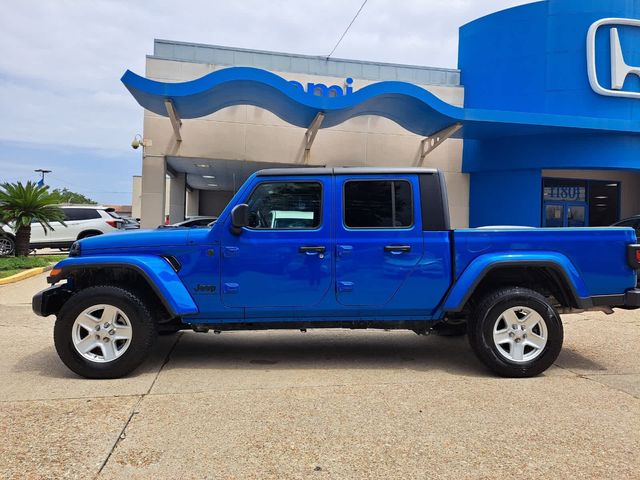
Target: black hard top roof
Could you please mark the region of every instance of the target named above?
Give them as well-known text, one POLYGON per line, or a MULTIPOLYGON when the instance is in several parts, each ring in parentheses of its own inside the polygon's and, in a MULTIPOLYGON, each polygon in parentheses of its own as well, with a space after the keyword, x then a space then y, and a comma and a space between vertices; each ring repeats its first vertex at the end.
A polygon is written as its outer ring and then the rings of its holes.
POLYGON ((279 168, 265 169, 257 171, 255 175, 262 176, 308 175, 342 175, 365 174, 435 174, 439 170, 431 168, 418 168, 412 167, 406 168, 384 167, 295 167, 291 168, 279 168))

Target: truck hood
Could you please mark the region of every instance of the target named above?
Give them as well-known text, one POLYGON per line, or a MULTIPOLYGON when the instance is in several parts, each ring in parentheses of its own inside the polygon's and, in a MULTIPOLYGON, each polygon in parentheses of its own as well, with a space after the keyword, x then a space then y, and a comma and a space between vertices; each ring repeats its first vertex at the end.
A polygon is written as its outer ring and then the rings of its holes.
POLYGON ((142 230, 118 232, 87 238, 79 241, 82 255, 92 252, 102 251, 177 246, 184 246, 199 240, 204 240, 210 229, 200 229, 176 228, 172 229, 142 230))

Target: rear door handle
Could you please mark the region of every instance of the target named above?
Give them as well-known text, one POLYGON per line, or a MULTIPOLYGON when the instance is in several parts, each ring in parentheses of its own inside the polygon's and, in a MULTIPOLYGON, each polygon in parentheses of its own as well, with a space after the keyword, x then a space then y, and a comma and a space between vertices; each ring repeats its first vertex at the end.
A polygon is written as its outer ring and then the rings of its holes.
POLYGON ((302 246, 298 248, 300 253, 312 254, 316 253, 317 254, 324 254, 326 250, 326 246, 302 246))
POLYGON ((409 245, 387 245, 384 247, 384 251, 393 253, 410 252, 411 250, 411 246, 409 245))
POLYGON ((353 251, 353 246, 351 245, 337 245, 337 255, 339 256, 343 256, 350 255, 353 251))

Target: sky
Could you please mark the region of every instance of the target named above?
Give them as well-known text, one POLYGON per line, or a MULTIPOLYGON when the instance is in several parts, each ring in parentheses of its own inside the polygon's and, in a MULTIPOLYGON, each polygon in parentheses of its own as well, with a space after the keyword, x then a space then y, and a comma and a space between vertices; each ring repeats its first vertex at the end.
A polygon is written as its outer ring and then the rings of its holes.
MULTIPOLYGON (((141 173, 141 151, 129 147, 134 135, 142 132, 143 111, 118 80, 127 68, 144 75, 145 55, 152 54, 154 38, 311 55, 328 55, 360 6, 363 0, 318 0, 311 2, 288 0, 154 0, 21 0, 4 3, 0 22, 0 182, 37 179, 36 168, 51 169, 46 181, 52 188, 65 187, 84 194, 101 203, 131 204, 132 176, 141 173)), ((455 68, 457 64, 457 34, 460 26, 481 16, 530 1, 522 0, 369 0, 332 57, 341 58, 455 68)))

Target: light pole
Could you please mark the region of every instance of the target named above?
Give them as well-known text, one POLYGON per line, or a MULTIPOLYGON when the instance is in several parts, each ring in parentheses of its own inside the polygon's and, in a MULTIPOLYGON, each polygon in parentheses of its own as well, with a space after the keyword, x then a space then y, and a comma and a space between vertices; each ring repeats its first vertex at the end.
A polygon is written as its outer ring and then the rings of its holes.
POLYGON ((41 184, 44 185, 45 181, 45 174, 53 172, 51 171, 53 170, 41 169, 35 169, 34 172, 41 173, 41 184))

